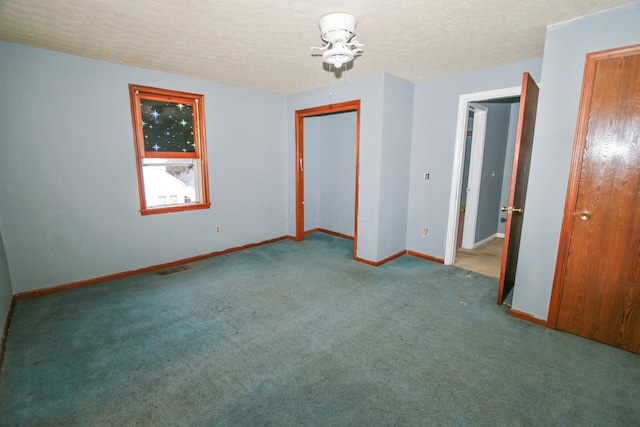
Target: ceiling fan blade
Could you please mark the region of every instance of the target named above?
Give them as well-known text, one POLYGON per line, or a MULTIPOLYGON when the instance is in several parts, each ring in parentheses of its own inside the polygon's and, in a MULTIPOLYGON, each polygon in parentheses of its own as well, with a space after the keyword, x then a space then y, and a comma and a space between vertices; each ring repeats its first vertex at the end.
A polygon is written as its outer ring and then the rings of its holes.
POLYGON ((323 52, 327 50, 330 46, 330 43, 327 43, 325 46, 321 47, 311 47, 311 50, 315 52, 323 52))

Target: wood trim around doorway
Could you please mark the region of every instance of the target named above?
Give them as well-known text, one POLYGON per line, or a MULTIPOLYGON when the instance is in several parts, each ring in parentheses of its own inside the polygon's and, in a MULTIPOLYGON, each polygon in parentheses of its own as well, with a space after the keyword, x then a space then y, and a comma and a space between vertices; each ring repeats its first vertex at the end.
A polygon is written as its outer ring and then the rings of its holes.
POLYGON ((356 126, 356 175, 354 229, 354 259, 356 259, 358 231, 359 180, 360 136, 360 100, 354 100, 345 102, 309 108, 295 111, 296 161, 295 159, 296 177, 296 228, 295 241, 303 241, 305 235, 304 224, 304 118, 309 117, 344 112, 354 111, 357 113, 356 126))

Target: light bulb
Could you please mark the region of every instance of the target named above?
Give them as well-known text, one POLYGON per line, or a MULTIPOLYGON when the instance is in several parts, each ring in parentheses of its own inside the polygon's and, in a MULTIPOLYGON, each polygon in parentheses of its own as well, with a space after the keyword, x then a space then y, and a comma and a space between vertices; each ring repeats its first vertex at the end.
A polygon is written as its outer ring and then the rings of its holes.
POLYGON ((337 69, 341 68, 343 64, 342 63, 341 58, 336 58, 334 65, 337 69))

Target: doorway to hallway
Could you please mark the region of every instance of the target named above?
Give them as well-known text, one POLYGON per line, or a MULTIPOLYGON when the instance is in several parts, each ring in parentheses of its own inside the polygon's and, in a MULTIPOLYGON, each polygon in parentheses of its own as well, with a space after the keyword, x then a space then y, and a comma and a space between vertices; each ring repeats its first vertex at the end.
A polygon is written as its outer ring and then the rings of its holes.
POLYGON ((479 246, 473 249, 467 249, 461 248, 456 251, 456 259, 453 265, 459 268, 466 270, 471 271, 491 277, 499 278, 504 242, 504 238, 500 237, 496 237, 490 241, 479 246))
POLYGON ((461 96, 458 137, 456 141, 456 154, 457 162, 453 167, 458 170, 453 174, 460 177, 455 192, 452 192, 452 206, 447 243, 447 256, 445 263, 493 277, 499 277, 506 215, 500 213, 500 206, 507 204, 508 200, 519 106, 520 86, 496 91, 477 93, 461 96))

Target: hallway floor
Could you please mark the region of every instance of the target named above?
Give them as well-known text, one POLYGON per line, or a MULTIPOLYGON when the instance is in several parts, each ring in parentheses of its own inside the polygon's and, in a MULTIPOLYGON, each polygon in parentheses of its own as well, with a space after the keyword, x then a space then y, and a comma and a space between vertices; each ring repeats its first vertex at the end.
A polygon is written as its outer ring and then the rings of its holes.
POLYGON ((504 238, 496 238, 472 250, 463 248, 457 249, 455 261, 453 265, 463 269, 476 272, 487 276, 499 278, 502 258, 502 253, 504 242, 504 238))

